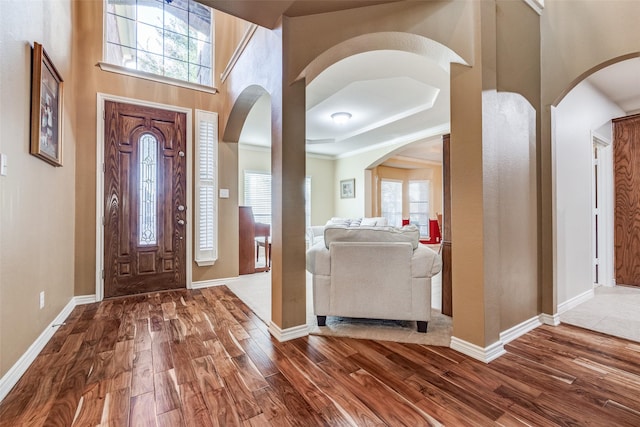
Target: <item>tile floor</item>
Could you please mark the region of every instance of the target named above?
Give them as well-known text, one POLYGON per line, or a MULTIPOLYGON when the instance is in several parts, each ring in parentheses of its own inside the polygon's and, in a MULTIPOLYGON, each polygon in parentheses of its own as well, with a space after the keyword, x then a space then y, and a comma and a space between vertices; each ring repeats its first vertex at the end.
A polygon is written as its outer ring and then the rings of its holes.
POLYGON ((561 322, 635 341, 640 342, 640 288, 628 287, 623 286, 607 287, 600 286, 595 289, 595 297, 560 315, 561 322))

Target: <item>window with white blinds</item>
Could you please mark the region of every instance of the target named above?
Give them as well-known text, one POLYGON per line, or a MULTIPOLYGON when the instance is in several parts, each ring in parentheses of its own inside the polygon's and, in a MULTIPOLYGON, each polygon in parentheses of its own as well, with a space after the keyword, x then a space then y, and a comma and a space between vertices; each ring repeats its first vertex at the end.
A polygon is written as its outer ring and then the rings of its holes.
POLYGON ((390 226, 401 226, 402 224, 403 185, 403 181, 381 179, 381 204, 382 216, 386 218, 390 226))
POLYGON ((411 180, 409 183, 409 211, 410 223, 419 227, 421 237, 429 237, 429 215, 430 181, 426 180, 411 180))
MULTIPOLYGON (((271 174, 267 172, 253 171, 244 170, 244 206, 251 206, 255 221, 272 225, 271 212, 271 174)), ((311 177, 305 177, 305 217, 306 227, 310 226, 311 200, 311 177)))
POLYGON ((218 150, 218 113, 196 110, 196 123, 195 136, 197 147, 195 151, 196 156, 195 163, 196 168, 195 175, 195 207, 196 211, 195 220, 195 260, 198 265, 213 265, 218 257, 218 235, 217 231, 218 207, 217 193, 218 189, 217 174, 218 150))

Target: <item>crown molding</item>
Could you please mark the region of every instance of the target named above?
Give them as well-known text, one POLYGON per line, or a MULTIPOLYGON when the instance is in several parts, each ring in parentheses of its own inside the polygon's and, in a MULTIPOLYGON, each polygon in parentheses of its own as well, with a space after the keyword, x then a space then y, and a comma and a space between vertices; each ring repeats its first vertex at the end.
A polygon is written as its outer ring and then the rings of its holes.
POLYGON ((526 4, 530 6, 538 15, 541 15, 544 8, 544 0, 523 0, 526 4))

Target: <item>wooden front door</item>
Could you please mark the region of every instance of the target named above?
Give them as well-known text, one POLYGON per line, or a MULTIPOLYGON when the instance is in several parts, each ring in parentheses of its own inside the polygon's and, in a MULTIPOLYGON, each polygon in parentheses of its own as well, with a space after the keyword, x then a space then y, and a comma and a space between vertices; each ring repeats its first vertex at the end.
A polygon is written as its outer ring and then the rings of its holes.
POLYGON ((616 284, 640 286, 640 115, 636 115, 614 120, 614 169, 615 191, 615 270, 616 284))
POLYGON ((104 262, 104 297, 111 297, 186 287, 186 158, 185 154, 186 126, 186 115, 182 113, 107 101, 105 105, 105 173, 104 262))

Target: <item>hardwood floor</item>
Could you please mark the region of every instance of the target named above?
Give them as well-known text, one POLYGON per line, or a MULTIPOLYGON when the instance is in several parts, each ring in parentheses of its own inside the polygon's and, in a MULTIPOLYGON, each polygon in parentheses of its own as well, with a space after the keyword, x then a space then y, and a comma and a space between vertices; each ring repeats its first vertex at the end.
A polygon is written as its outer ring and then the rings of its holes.
POLYGON ((0 406, 0 426, 183 426, 250 426, 383 425, 396 426, 447 425, 451 426, 518 425, 546 426, 559 425, 640 426, 640 345, 568 326, 552 327, 542 326, 506 346, 508 354, 486 365, 446 348, 373 341, 312 336, 280 344, 269 336, 266 325, 224 286, 200 290, 167 292, 111 300, 77 307, 0 406))

